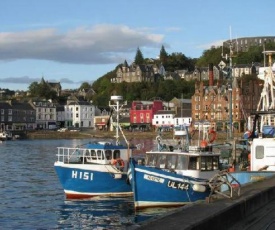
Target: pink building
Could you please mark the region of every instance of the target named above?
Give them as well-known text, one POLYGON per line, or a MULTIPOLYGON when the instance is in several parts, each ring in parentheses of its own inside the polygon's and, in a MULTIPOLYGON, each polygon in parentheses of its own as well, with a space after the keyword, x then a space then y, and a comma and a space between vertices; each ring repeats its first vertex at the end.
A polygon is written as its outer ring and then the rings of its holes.
POLYGON ((150 128, 152 124, 152 120, 153 118, 155 113, 160 110, 163 110, 163 102, 160 100, 159 100, 152 101, 133 101, 132 104, 130 112, 130 123, 132 128, 142 128, 142 129, 146 128, 150 128))

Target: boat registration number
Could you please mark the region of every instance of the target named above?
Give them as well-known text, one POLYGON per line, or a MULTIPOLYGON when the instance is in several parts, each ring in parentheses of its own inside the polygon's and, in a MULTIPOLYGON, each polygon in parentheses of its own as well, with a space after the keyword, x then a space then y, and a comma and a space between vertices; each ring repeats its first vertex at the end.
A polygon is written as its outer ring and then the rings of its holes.
POLYGON ((93 173, 87 172, 81 172, 83 171, 78 172, 77 170, 73 170, 72 173, 72 178, 77 179, 89 180, 93 180, 93 173))
POLYGON ((182 190, 187 190, 189 187, 189 183, 173 181, 169 180, 167 184, 168 187, 170 188, 182 190))

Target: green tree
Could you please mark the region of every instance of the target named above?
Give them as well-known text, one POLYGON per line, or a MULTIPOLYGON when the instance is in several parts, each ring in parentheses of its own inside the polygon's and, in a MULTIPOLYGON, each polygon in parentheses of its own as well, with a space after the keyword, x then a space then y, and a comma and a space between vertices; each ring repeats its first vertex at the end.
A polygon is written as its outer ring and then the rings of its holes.
POLYGON ((168 57, 168 55, 163 45, 162 46, 160 52, 159 58, 161 63, 164 65, 166 64, 168 57))
POLYGON ((167 71, 174 72, 175 70, 179 70, 184 69, 193 70, 194 68, 194 63, 192 60, 192 59, 186 57, 184 54, 180 53, 172 53, 172 54, 168 56, 167 62, 164 66, 167 71))
POLYGON ((138 46, 135 58, 135 64, 139 65, 144 64, 144 58, 142 53, 139 48, 138 46))
POLYGON ((229 49, 224 47, 222 51, 222 47, 217 47, 219 48, 213 48, 204 51, 202 56, 197 60, 196 65, 198 67, 206 67, 210 64, 208 63, 213 63, 214 65, 218 65, 222 59, 222 53, 227 54, 229 53, 229 49))
POLYGON ((91 89, 92 87, 92 85, 87 82, 83 82, 79 88, 80 89, 91 89))
POLYGON ((33 95, 34 97, 39 95, 40 87, 38 82, 33 82, 29 85, 28 89, 32 97, 33 95))

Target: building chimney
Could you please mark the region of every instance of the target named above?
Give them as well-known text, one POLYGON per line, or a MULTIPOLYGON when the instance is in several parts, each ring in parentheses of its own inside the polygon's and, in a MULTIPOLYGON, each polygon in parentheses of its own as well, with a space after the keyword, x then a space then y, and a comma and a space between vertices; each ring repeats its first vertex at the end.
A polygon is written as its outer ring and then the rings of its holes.
POLYGON ((213 63, 210 63, 209 66, 209 86, 213 86, 214 77, 213 70, 213 63))

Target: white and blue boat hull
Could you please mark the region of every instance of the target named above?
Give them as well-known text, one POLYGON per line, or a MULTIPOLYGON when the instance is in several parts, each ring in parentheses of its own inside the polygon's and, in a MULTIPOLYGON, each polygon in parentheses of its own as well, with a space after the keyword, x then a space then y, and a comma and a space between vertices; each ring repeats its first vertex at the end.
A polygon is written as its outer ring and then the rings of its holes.
POLYGON ((55 165, 55 170, 57 174, 65 193, 67 199, 84 199, 93 197, 98 196, 131 196, 132 194, 131 188, 130 184, 126 182, 127 178, 127 175, 122 173, 112 173, 105 168, 109 167, 105 165, 99 166, 95 166, 96 169, 100 168, 105 169, 105 171, 93 170, 89 169, 82 164, 76 164, 75 166, 72 164, 67 164, 56 162, 55 165))
POLYGON ((135 208, 158 207, 166 207, 181 206, 191 202, 194 202, 200 200, 204 200, 208 197, 210 193, 210 189, 208 186, 207 180, 199 179, 194 178, 177 174, 172 172, 168 172, 160 169, 148 167, 136 164, 135 162, 131 162, 131 183, 134 195, 135 208))

